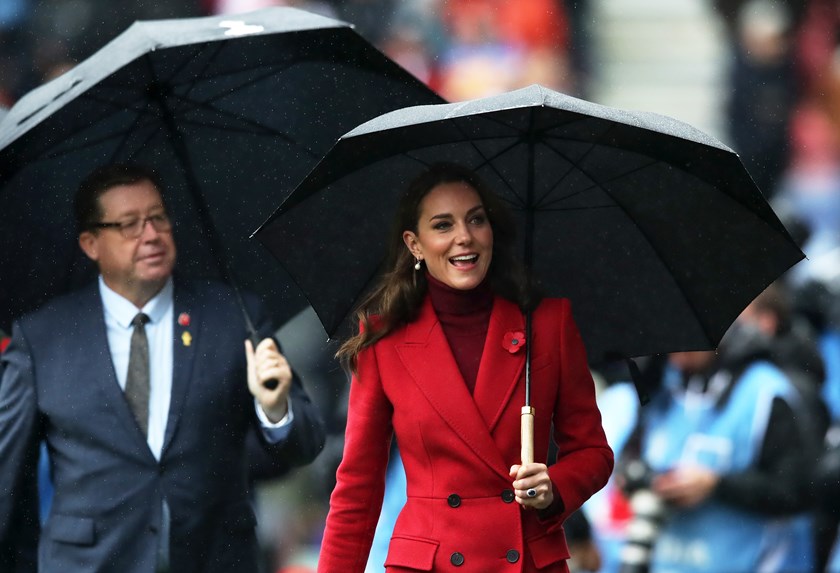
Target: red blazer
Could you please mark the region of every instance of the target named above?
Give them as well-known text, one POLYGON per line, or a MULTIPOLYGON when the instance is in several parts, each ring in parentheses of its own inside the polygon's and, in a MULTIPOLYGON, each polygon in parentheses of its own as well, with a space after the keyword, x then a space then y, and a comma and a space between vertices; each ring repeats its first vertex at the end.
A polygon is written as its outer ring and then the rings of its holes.
POLYGON ((604 435, 584 348, 566 299, 545 299, 534 315, 531 372, 531 404, 536 408, 534 461, 546 463, 552 420, 559 455, 548 471, 565 508, 545 521, 513 501, 510 466, 520 462, 520 418, 524 397, 525 349, 511 354, 505 344, 511 331, 524 331, 524 317, 515 304, 496 296, 473 395, 468 392, 428 296, 415 321, 393 332, 359 354, 358 371, 351 384, 344 456, 338 470, 319 560, 319 573, 363 572, 381 508, 390 440, 395 433, 407 476, 407 502, 396 523, 385 564, 388 572, 445 571, 474 572, 567 572, 568 551, 562 525, 565 518, 605 484, 613 468, 613 456, 604 435))

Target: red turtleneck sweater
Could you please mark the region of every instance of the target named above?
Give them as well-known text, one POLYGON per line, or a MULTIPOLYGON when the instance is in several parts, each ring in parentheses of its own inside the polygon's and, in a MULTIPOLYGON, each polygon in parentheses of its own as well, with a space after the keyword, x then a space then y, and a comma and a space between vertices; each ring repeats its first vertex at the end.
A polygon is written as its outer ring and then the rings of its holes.
POLYGON ((473 393, 486 336, 493 304, 493 294, 486 279, 473 290, 458 290, 439 281, 427 273, 428 291, 433 306, 460 371, 470 392, 473 393))

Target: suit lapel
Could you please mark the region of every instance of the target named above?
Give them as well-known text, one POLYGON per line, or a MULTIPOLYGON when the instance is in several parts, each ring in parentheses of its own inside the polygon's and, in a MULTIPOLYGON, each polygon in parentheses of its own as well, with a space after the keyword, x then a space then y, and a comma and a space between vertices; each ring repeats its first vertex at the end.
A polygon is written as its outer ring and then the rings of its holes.
POLYGON ((202 324, 202 314, 193 292, 182 283, 176 280, 174 294, 173 321, 173 360, 171 398, 161 457, 162 458, 174 436, 183 411, 189 386, 191 380, 197 344, 201 339, 200 334, 200 328, 202 324))
POLYGON ((457 435, 470 447, 479 458, 505 479, 510 479, 504 459, 492 439, 484 420, 466 386, 458 368, 428 296, 422 306, 418 318, 406 327, 404 340, 396 344, 396 350, 403 364, 413 380, 437 412, 457 435))
POLYGON ((518 307, 509 301, 496 296, 479 367, 474 394, 474 400, 491 434, 517 387, 525 362, 525 349, 511 353, 505 346, 512 333, 525 331, 524 318, 518 307))

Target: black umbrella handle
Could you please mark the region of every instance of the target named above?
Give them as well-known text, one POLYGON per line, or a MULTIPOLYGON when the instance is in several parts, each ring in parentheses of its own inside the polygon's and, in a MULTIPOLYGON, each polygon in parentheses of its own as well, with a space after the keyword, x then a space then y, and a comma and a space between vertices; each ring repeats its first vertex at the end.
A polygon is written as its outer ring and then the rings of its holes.
MULTIPOLYGON (((257 333, 253 326, 249 324, 250 330, 249 338, 254 348, 256 348, 260 341, 257 333)), ((277 388, 280 382, 276 379, 270 379, 263 382, 263 385, 266 389, 273 390, 277 388)))

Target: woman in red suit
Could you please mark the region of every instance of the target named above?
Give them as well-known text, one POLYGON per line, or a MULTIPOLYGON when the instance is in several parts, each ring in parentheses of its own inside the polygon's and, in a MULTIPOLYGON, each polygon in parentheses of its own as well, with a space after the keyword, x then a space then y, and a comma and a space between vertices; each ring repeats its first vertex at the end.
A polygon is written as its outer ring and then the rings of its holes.
POLYGON ((360 333, 346 341, 338 352, 352 372, 345 447, 331 501, 317 570, 322 573, 363 572, 381 508, 390 441, 396 435, 407 477, 407 501, 396 522, 385 565, 390 573, 422 571, 497 572, 566 572, 569 555, 562 522, 609 479, 614 459, 605 439, 583 345, 566 299, 536 299, 512 253, 512 223, 500 202, 471 171, 452 165, 435 165, 415 181, 402 201, 391 242, 387 271, 359 309, 360 333), (531 399, 536 408, 534 435, 535 463, 520 465, 520 416, 524 398, 525 345, 531 345, 531 399), (523 309, 533 309, 533 337, 526 341, 523 309), (558 449, 556 462, 547 467, 547 454, 552 437, 558 449))

